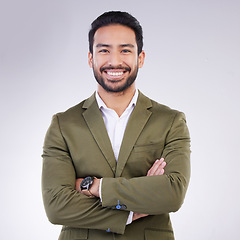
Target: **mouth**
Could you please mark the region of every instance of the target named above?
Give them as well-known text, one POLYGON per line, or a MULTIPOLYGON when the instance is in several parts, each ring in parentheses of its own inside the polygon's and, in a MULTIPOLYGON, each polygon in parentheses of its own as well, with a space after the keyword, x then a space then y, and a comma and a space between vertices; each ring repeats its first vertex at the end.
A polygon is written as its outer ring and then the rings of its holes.
POLYGON ((105 73, 111 77, 119 77, 123 76, 126 71, 118 71, 106 70, 108 71, 104 71, 105 73))
POLYGON ((130 72, 130 69, 128 68, 104 68, 103 70, 102 68, 102 73, 104 73, 107 79, 111 81, 118 81, 122 80, 127 72, 130 72))

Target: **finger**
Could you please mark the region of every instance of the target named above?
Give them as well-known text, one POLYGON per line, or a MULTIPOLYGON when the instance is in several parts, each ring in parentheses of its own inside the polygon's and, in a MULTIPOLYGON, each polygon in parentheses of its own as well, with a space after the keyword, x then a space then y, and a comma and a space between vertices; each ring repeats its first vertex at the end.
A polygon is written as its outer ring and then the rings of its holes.
POLYGON ((151 176, 154 175, 154 174, 160 166, 162 164, 163 160, 162 157, 159 161, 159 159, 156 160, 152 166, 149 171, 149 173, 151 176))
POLYGON ((164 167, 166 166, 166 162, 162 162, 164 163, 161 163, 158 167, 152 174, 153 175, 163 175, 164 173, 164 167))
POLYGON ((159 164, 160 160, 156 160, 152 166, 148 171, 147 176, 152 176, 156 170, 158 166, 160 163, 159 164))
POLYGON ((162 175, 164 174, 164 169, 158 169, 154 174, 153 176, 162 175))
POLYGON ((147 174, 147 176, 151 176, 155 174, 153 173, 155 173, 158 168, 159 170, 159 168, 163 162, 164 160, 162 157, 160 160, 156 160, 153 165, 149 170, 147 174))
POLYGON ((163 175, 165 171, 164 168, 166 166, 166 162, 163 162, 159 167, 154 173, 154 175, 163 175))
POLYGON ((152 167, 148 172, 147 176, 159 175, 163 175, 164 173, 164 167, 166 166, 166 162, 162 159, 161 161, 157 160, 152 167))

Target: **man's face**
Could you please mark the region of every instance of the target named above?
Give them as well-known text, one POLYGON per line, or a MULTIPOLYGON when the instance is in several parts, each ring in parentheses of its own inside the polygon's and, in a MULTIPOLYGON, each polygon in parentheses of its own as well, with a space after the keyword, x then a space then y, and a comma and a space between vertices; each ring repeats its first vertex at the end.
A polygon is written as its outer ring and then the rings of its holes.
POLYGON ((138 68, 142 67, 144 60, 145 55, 143 51, 139 56, 138 53, 137 45, 134 31, 132 29, 122 25, 110 25, 99 28, 96 32, 94 36, 93 49, 93 54, 89 53, 89 64, 93 69, 94 75, 98 83, 102 88, 108 92, 121 92, 130 87, 135 80, 138 72, 138 68))

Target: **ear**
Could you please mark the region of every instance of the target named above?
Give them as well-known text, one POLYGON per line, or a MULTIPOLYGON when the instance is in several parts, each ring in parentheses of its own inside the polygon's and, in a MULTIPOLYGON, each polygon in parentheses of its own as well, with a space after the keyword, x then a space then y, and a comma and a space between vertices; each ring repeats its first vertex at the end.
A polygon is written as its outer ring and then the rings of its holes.
POLYGON ((88 54, 88 63, 91 69, 93 66, 93 57, 90 51, 88 54))
POLYGON ((142 68, 144 63, 145 57, 145 52, 143 51, 139 54, 138 61, 138 67, 141 68, 142 68))

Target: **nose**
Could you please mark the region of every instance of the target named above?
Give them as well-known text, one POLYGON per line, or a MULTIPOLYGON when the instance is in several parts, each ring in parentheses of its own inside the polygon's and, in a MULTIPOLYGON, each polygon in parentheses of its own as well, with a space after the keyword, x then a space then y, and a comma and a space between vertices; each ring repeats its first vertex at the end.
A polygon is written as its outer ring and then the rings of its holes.
POLYGON ((116 67, 117 66, 121 66, 123 62, 121 56, 121 54, 117 52, 111 52, 111 54, 109 56, 109 65, 116 67))

